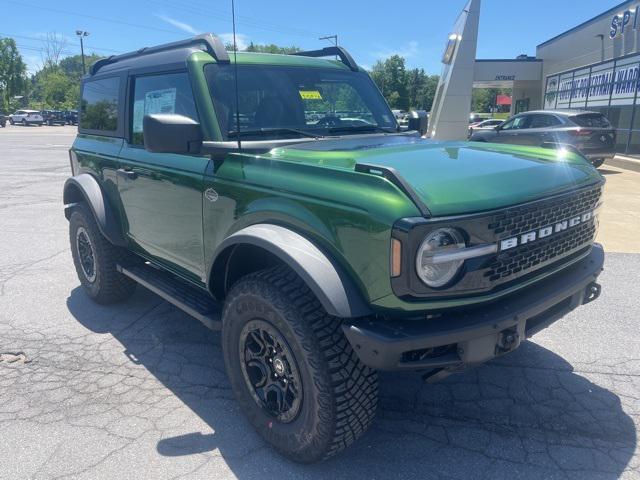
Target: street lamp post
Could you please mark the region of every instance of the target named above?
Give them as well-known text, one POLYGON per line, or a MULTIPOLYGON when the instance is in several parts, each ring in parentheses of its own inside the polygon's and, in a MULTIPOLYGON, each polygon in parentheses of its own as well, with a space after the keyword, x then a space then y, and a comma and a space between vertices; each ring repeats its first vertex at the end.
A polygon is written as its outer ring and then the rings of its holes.
POLYGON ((76 30, 76 35, 80 37, 81 54, 82 60, 83 74, 86 74, 86 70, 85 59, 83 43, 83 37, 89 36, 89 32, 80 30, 76 30))

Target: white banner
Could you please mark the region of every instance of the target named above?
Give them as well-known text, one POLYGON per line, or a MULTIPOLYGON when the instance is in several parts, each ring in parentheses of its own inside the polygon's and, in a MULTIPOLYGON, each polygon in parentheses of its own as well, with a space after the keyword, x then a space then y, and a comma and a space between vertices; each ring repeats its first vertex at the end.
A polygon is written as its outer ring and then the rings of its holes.
POLYGON ((636 90, 640 90, 640 56, 619 61, 614 71, 614 63, 610 62, 592 67, 590 74, 588 69, 582 69, 571 73, 567 73, 547 77, 545 96, 545 109, 608 105, 611 99, 611 104, 620 105, 632 105, 636 90))

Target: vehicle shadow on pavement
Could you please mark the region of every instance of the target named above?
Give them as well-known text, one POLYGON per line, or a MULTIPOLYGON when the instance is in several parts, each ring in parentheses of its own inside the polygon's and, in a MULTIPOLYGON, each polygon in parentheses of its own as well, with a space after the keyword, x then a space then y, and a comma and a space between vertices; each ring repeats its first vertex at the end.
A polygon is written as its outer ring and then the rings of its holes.
MULTIPOLYGON (((140 395, 129 395, 123 403, 142 404, 136 409, 153 419, 157 453, 162 457, 183 457, 206 454, 207 463, 198 470, 198 476, 220 475, 220 464, 214 470, 216 458, 220 457, 238 478, 330 478, 522 478, 618 478, 633 457, 636 445, 636 430, 632 419, 623 411, 619 397, 586 378, 606 384, 609 377, 583 366, 579 374, 561 357, 532 342, 526 342, 515 352, 477 369, 450 377, 437 384, 427 385, 414 373, 380 374, 380 400, 377 418, 372 429, 354 445, 337 457, 316 465, 299 465, 284 459, 264 444, 240 413, 226 379, 219 336, 142 288, 125 305, 105 307, 92 303, 80 288, 75 288, 67 300, 68 309, 81 324, 93 332, 111 334, 123 347, 122 357, 114 360, 121 369, 140 372, 141 366, 154 376, 165 396, 170 391, 170 399, 153 399, 148 390, 149 377, 144 370, 127 380, 130 385, 139 378, 140 395), (195 413, 211 430, 195 431, 188 423, 195 413), (173 410, 159 410, 169 400, 174 400, 173 410), (131 314, 132 308, 143 314, 131 314)), ((136 423, 143 414, 138 413, 129 420, 136 423)), ((106 386, 99 398, 111 395, 106 386)))

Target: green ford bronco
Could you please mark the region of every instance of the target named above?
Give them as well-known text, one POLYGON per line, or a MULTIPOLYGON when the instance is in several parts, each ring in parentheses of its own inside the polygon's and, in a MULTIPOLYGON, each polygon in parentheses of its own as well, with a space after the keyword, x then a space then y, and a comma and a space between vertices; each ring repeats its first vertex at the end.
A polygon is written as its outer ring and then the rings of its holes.
POLYGON ((217 36, 208 35, 99 60, 83 79, 79 132, 70 152, 72 176, 63 187, 74 264, 84 290, 96 302, 106 304, 127 299, 139 283, 215 330, 221 328, 225 362, 231 387, 249 421, 272 447, 299 463, 325 459, 351 444, 370 427, 377 406, 377 370, 421 371, 430 382, 515 350, 521 342, 577 307, 598 298, 600 288, 596 280, 603 267, 604 251, 595 241, 603 179, 578 153, 539 148, 459 142, 439 143, 421 138, 418 130, 403 131, 372 80, 344 49, 337 47, 288 55, 227 52, 217 36))

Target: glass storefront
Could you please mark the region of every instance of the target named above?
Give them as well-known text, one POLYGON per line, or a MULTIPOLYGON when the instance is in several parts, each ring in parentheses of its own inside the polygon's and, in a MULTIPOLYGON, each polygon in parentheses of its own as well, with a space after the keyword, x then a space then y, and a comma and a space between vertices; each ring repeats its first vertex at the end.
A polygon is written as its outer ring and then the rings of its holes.
POLYGON ((606 61, 586 67, 551 75, 546 78, 544 104, 544 109, 583 109, 597 111, 606 115, 617 131, 617 140, 616 149, 619 153, 640 154, 640 108, 638 94, 640 87, 640 54, 634 54, 610 61, 606 61))

